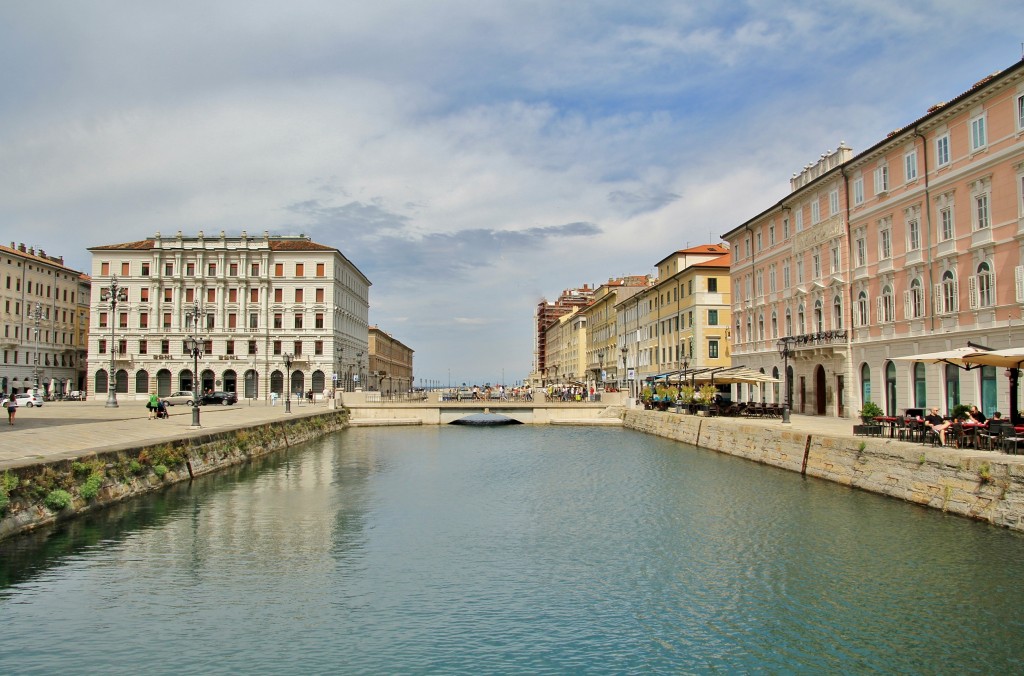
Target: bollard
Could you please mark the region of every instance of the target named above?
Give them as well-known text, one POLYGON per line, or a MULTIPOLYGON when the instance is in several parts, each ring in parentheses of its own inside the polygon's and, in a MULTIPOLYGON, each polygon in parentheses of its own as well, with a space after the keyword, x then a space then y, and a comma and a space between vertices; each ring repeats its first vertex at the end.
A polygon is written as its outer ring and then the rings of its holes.
POLYGON ((782 423, 787 424, 791 422, 790 417, 790 410, 788 405, 784 403, 782 411, 782 423))

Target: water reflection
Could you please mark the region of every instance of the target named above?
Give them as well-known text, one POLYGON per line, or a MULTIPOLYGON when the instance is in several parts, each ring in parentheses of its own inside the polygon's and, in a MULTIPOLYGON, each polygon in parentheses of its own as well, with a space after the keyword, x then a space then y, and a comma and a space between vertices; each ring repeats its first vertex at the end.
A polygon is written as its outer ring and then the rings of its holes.
POLYGON ((492 673, 763 671, 1019 672, 1024 629, 1017 611, 1024 598, 1018 581, 1024 538, 1010 532, 621 429, 502 428, 357 429, 52 530, 6 543, 0 558, 0 661, 8 671, 127 671, 145 654, 148 672, 198 671, 301 673, 328 671, 492 673))

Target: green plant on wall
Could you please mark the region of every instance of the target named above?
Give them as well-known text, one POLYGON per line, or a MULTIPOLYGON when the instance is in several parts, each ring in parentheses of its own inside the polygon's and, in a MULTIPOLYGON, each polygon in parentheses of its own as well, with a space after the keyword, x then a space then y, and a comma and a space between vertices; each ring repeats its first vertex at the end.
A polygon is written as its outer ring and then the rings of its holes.
POLYGON ((688 404, 693 402, 696 391, 693 385, 686 384, 681 387, 682 395, 682 399, 684 403, 688 404))
POLYGON ((61 489, 56 489, 49 492, 46 497, 44 502, 49 509, 54 512, 58 512, 68 507, 72 501, 72 496, 68 491, 61 489))
POLYGON ((982 483, 988 483, 992 481, 991 467, 988 462, 984 462, 978 467, 978 472, 980 479, 982 483))
POLYGON ((709 404, 713 402, 718 393, 717 388, 709 383, 707 383, 700 386, 699 391, 701 395, 701 400, 705 403, 709 404))
POLYGON ((95 498, 98 494, 103 481, 103 475, 99 473, 92 473, 79 488, 79 493, 83 499, 88 500, 95 498))

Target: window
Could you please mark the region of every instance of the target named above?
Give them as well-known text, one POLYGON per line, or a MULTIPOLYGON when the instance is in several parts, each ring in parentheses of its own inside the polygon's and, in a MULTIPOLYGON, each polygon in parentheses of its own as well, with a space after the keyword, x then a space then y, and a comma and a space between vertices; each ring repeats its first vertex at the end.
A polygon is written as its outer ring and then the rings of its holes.
POLYGON ((166 262, 164 268, 164 276, 173 276, 174 272, 174 266, 172 262, 166 262))
POLYGON ((227 339, 225 347, 225 353, 228 355, 235 355, 234 344, 235 340, 227 339))
POLYGON ((894 303, 893 290, 891 285, 886 284, 883 288, 881 297, 879 299, 879 322, 890 323, 894 321, 894 303))
POLYGON ((274 277, 283 277, 284 274, 283 269, 283 263, 276 263, 274 270, 274 277))
POLYGON ((822 302, 820 299, 815 301, 813 310, 814 324, 813 330, 814 330, 820 333, 824 330, 823 321, 823 309, 822 302))
POLYGON ((303 302, 304 298, 304 290, 300 288, 294 290, 294 302, 299 303, 303 302))
POLYGON ((874 188, 875 194, 883 194, 889 191, 889 178, 887 165, 883 165, 876 168, 874 172, 874 188))
POLYGON ((989 195, 987 193, 975 196, 975 229, 981 229, 988 228, 990 224, 989 203, 989 195))
POLYGON ((259 303, 259 289, 250 289, 250 303, 259 303))
POLYGON ((861 234, 855 241, 855 247, 856 263, 857 267, 861 267, 865 266, 867 262, 866 255, 866 238, 861 234))
POLYGON ((832 329, 839 330, 843 328, 842 314, 842 304, 840 296, 836 295, 833 299, 833 306, 832 329))
POLYGON ((988 262, 983 262, 978 265, 975 276, 970 279, 970 303, 972 309, 991 307, 994 305, 995 285, 994 273, 991 268, 988 262))
POLYGON ((773 246, 776 242, 775 235, 775 228, 774 224, 769 226, 769 246, 773 246))
POLYGON ((708 311, 707 322, 708 326, 718 326, 718 310, 714 309, 709 309, 708 311))
POLYGON ((168 339, 161 339, 161 354, 165 355, 170 354, 169 341, 168 339))
POLYGON ((783 238, 788 239, 790 234, 789 225, 789 219, 784 217, 783 222, 783 238))
POLYGON ((185 274, 190 277, 195 275, 195 264, 191 262, 186 263, 186 270, 185 274))
POLYGON ((279 357, 282 353, 282 341, 278 340, 274 340, 272 346, 273 354, 279 357))
POLYGON ((253 355, 257 354, 257 341, 253 340, 248 340, 248 354, 253 355))
POLYGON ((853 198, 855 206, 864 203, 864 185, 862 177, 858 177, 853 182, 853 198))
POLYGON ((173 289, 164 289, 163 300, 164 303, 171 303, 173 299, 173 289))
POLYGON ((821 268, 820 253, 814 252, 812 256, 813 279, 819 279, 821 276, 821 268))
POLYGON ((99 315, 99 325, 98 323, 99 328, 105 328, 109 325, 107 324, 108 320, 108 314, 105 312, 100 312, 99 315))
POLYGON ((921 237, 919 221, 916 219, 910 219, 907 224, 907 235, 908 251, 915 251, 921 249, 921 237))
POLYGON ((323 354, 323 340, 315 340, 314 343, 314 355, 318 355, 318 356, 323 354))
POLYGON ((936 160, 937 166, 942 167, 948 165, 950 161, 950 142, 949 135, 947 134, 936 138, 936 160))
POLYGON ((718 289, 717 278, 711 277, 707 279, 707 284, 708 292, 713 293, 717 293, 718 289))
POLYGON ((892 258, 892 251, 891 230, 887 227, 880 230, 879 234, 880 238, 880 259, 884 260, 892 258))
POLYGON ((230 263, 229 266, 229 276, 234 277, 238 276, 238 263, 230 263))
POLYGON ((868 298, 865 291, 859 291, 857 303, 857 326, 867 326, 870 320, 868 298))
POLYGON ((764 341, 765 337, 765 323, 763 314, 759 314, 758 319, 758 340, 764 341))
POLYGON ((304 277, 304 263, 296 263, 295 268, 295 277, 304 277))
POLYGON ((840 249, 838 244, 834 244, 831 249, 831 266, 830 270, 831 274, 838 274, 840 270, 841 259, 840 254, 840 249))
POLYGON ((141 276, 150 276, 150 262, 141 262, 141 276))
POLYGON ((810 205, 810 221, 812 225, 817 224, 820 220, 820 204, 818 199, 814 199, 810 205))
POLYGON ((109 262, 101 262, 100 267, 100 275, 105 276, 109 275, 110 266, 109 262))
POLYGON ((140 355, 144 355, 148 353, 148 345, 146 340, 140 340, 138 344, 138 352, 140 355))
POLYGON ((791 312, 787 307, 785 318, 785 336, 792 336, 793 334, 792 316, 791 312))
POLYGON ((139 326, 144 329, 148 327, 148 313, 142 312, 139 315, 139 326))
POLYGON ((233 329, 237 328, 237 313, 232 312, 228 314, 228 328, 233 329))
POLYGON ((771 317, 771 337, 774 339, 778 338, 778 322, 777 313, 773 310, 771 317))
MULTIPOLYGON (((106 339, 100 339, 98 343, 98 350, 100 354, 106 354, 106 350, 107 344, 106 339)), ((17 355, 17 352, 14 354, 17 355)))
POLYGON ((940 314, 951 314, 958 311, 958 283, 952 271, 948 270, 943 273, 936 298, 939 305, 938 309, 940 314))
POLYGON ((252 263, 250 266, 250 276, 258 277, 260 273, 260 265, 257 263, 252 263))
POLYGON ((300 341, 294 341, 293 346, 294 344, 294 356, 298 356, 302 354, 302 347, 303 343, 300 341))
POLYGON ((250 313, 249 318, 249 329, 258 329, 258 313, 250 313))
POLYGON ((762 234, 759 230, 756 235, 756 251, 759 252, 762 250, 762 234))
POLYGON ((714 339, 708 341, 708 358, 715 359, 719 358, 719 341, 714 339))
POLYGON ((829 192, 829 212, 830 216, 834 216, 838 214, 840 209, 839 198, 839 192, 837 188, 829 192))
POLYGON ((162 327, 165 329, 171 329, 171 313, 164 313, 163 316, 162 327))
POLYGON ((790 288, 791 284, 791 280, 790 265, 788 259, 783 268, 783 288, 786 289, 790 288))
POLYGON ((283 328, 283 317, 282 313, 275 313, 273 317, 273 328, 279 329, 283 328))
POLYGON ((906 182, 910 182, 916 179, 918 175, 917 158, 917 150, 908 151, 904 156, 904 162, 905 178, 906 182))
POLYGON ((316 313, 315 316, 315 325, 314 325, 316 329, 324 329, 324 313, 316 313))
POLYGON ((194 302, 195 298, 195 290, 191 288, 187 289, 186 288, 185 299, 186 304, 194 302))
POLYGON ((325 263, 316 263, 316 277, 325 277, 325 263))
POLYGON ((216 263, 209 263, 208 266, 207 272, 207 276, 212 276, 210 277, 216 276, 216 263))
POLYGON ((207 290, 207 302, 212 303, 216 303, 216 289, 211 288, 207 290))
POLYGON ((130 276, 130 262, 121 262, 121 275, 124 277, 130 276))
POLYGON ((299 329, 303 328, 303 313, 294 313, 294 328, 299 329))
POLYGON ((1018 131, 1024 130, 1024 94, 1018 96, 1016 100, 1017 120, 1017 127, 1018 131))
POLYGON ((984 148, 987 144, 986 121, 986 117, 982 115, 971 120, 970 125, 970 134, 971 152, 976 151, 984 148))
POLYGON ((283 302, 283 289, 277 287, 274 291, 274 302, 279 303, 283 302))
POLYGON ((140 302, 149 302, 149 291, 148 287, 142 287, 140 290, 140 302))
POLYGON ((234 288, 230 288, 228 292, 228 303, 238 303, 238 290, 234 288))
POLYGON ((911 319, 921 318, 923 314, 924 301, 922 284, 920 278, 916 278, 911 281, 910 288, 907 292, 905 307, 905 312, 906 318, 911 319))
POLYGON ((953 211, 951 207, 945 207, 940 210, 940 236, 942 241, 947 241, 954 238, 955 232, 953 217, 953 211))
POLYGON ((799 208, 795 213, 795 232, 801 232, 803 228, 803 215, 802 208, 799 208))

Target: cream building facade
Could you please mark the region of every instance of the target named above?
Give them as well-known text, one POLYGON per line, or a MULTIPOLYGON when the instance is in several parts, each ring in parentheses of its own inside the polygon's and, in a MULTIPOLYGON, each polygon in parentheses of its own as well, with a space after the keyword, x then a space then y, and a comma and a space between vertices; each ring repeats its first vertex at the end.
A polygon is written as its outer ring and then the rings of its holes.
POLYGON ((4 278, 0 293, 3 306, 3 370, 0 374, 0 391, 10 394, 36 391, 42 396, 64 394, 84 388, 86 383, 86 350, 83 342, 87 333, 89 280, 80 273, 65 266, 62 257, 48 256, 45 251, 12 243, 9 247, 0 245, 0 274, 4 278))
POLYGON ((616 305, 621 302, 650 287, 653 281, 650 276, 632 276, 613 279, 595 289, 592 304, 580 310, 586 321, 587 329, 586 362, 584 369, 588 386, 596 390, 608 387, 619 387, 621 382, 625 380, 625 374, 620 372, 621 356, 618 337, 616 305))
POLYGON ((370 282, 338 249, 313 242, 306 236, 229 236, 206 237, 201 230, 197 236, 152 237, 146 240, 90 248, 92 259, 91 328, 87 355, 91 398, 105 399, 112 366, 117 394, 133 398, 193 389, 195 364, 186 340, 192 333, 186 319, 195 312, 200 318, 198 336, 202 345, 198 368, 198 389, 235 392, 239 398, 269 398, 272 393, 320 392, 334 386, 368 351, 368 298, 370 282), (113 310, 105 294, 114 280, 126 293, 113 310))
POLYGON ((367 382, 369 389, 378 391, 384 394, 408 393, 412 390, 414 381, 413 350, 377 326, 370 326, 369 331, 369 374, 367 382))

